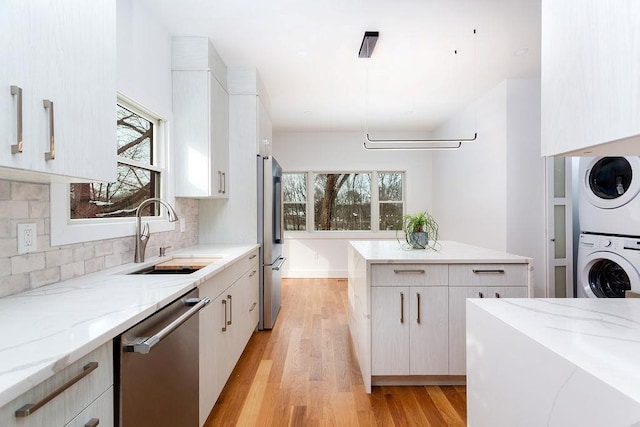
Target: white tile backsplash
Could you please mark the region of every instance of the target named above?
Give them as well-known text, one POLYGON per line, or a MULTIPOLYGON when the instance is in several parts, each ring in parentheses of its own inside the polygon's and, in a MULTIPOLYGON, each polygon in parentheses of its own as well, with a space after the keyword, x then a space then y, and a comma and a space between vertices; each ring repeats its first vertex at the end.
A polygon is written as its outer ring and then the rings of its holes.
MULTIPOLYGON (((10 295, 101 270, 133 261, 134 236, 55 247, 50 247, 50 185, 6 180, 0 180, 0 297, 10 295), (35 223, 37 227, 37 252, 26 254, 18 254, 16 231, 18 223, 35 223)), ((182 234, 177 226, 175 231, 158 233, 153 233, 146 250, 147 256, 155 256, 160 246, 171 246, 167 253, 182 248, 192 246, 198 243, 198 233, 199 207, 197 199, 178 198, 174 206, 179 217, 186 218, 186 231, 182 234)))

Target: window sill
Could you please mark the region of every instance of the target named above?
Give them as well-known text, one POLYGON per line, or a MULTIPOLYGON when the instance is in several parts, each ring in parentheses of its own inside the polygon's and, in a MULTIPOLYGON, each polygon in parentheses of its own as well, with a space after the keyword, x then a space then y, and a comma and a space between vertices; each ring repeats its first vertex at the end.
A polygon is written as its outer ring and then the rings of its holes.
MULTIPOLYGON (((396 239, 396 231, 380 231, 376 232, 370 231, 292 231, 285 231, 285 240, 289 239, 293 240, 298 239, 337 239, 360 240, 373 240, 380 239, 385 240, 396 239)), ((397 237, 403 240, 403 236, 402 232, 398 232, 397 237)))

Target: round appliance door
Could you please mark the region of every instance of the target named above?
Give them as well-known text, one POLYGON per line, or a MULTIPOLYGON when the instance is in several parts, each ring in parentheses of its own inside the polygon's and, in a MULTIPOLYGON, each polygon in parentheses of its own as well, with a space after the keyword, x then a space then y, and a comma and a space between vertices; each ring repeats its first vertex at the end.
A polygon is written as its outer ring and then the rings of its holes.
POLYGON ((640 276, 638 272, 631 263, 621 256, 614 253, 601 251, 603 252, 594 252, 586 257, 582 271, 578 274, 581 274, 581 282, 584 292, 588 297, 607 298, 624 298, 626 290, 636 290, 640 289, 640 276))
POLYGON ((585 170, 583 178, 584 194, 591 204, 600 208, 608 209, 612 209, 620 207, 632 200, 640 191, 640 157, 596 157, 590 161, 585 170))

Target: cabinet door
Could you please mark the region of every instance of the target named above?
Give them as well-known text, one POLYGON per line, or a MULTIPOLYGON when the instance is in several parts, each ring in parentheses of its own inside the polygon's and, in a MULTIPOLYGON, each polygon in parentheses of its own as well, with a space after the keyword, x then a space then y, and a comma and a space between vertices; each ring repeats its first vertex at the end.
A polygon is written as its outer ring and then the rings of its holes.
POLYGON ((3 144, 0 148, 0 166, 88 180, 114 181, 116 173, 116 70, 115 3, 108 0, 91 1, 70 0, 63 3, 8 1, 0 2, 0 49, 4 56, 0 74, 0 126, 3 144), (12 153, 11 146, 18 144, 17 125, 20 110, 22 114, 22 153, 12 153), (18 108, 18 95, 11 95, 10 85, 22 88, 22 108, 18 108), (44 99, 53 102, 53 107, 44 109, 44 99), (45 153, 55 154, 55 158, 46 160, 45 153), (55 150, 51 149, 51 140, 55 142, 55 150))
POLYGON ((411 375, 448 375, 448 356, 449 349, 448 344, 448 288, 444 286, 436 287, 410 287, 410 355, 411 375))
POLYGON ((409 287, 371 287, 371 327, 372 375, 410 375, 410 365, 409 344, 410 340, 409 287))
POLYGON ((215 198, 228 198, 229 178, 228 125, 229 117, 228 94, 210 71, 201 70, 195 71, 172 71, 173 106, 174 110, 174 136, 176 143, 174 152, 176 176, 176 195, 182 197, 215 198))
POLYGON ((461 286, 459 287, 449 287, 449 375, 464 375, 466 372, 466 298, 479 298, 487 296, 488 288, 484 287, 461 286))
POLYGON ((106 427, 114 425, 114 391, 112 386, 83 411, 66 425, 65 427, 105 426, 106 427))

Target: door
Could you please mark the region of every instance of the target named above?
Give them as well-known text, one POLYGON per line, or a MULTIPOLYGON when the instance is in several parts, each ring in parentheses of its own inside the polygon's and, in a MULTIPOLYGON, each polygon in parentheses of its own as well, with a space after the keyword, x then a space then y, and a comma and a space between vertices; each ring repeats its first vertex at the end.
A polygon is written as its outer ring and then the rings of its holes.
POLYGON ((448 288, 449 294, 449 375, 464 375, 466 372, 466 298, 480 298, 486 296, 487 291, 487 287, 479 287, 465 286, 451 287, 448 288))
POLYGON ((411 375, 448 375, 448 328, 444 326, 448 324, 448 287, 444 286, 431 287, 410 287, 410 365, 411 375))
POLYGON ((546 221, 547 225, 547 260, 546 273, 547 281, 546 296, 562 298, 575 296, 573 281, 574 274, 573 252, 573 226, 572 175, 572 171, 578 169, 573 167, 571 158, 556 157, 547 159, 546 166, 546 175, 547 183, 546 187, 547 199, 546 221))
POLYGON ((407 375, 411 374, 410 367, 409 342, 410 342, 409 291, 409 287, 371 287, 371 329, 372 375, 407 375))
POLYGON ((590 160, 585 167, 583 172, 585 176, 580 176, 580 185, 583 186, 585 196, 590 203, 600 208, 607 209, 613 209, 621 207, 636 197, 640 190, 640 179, 633 177, 633 171, 640 171, 640 157, 597 157, 590 160))
POLYGON ((604 251, 592 253, 585 258, 582 270, 578 272, 581 276, 585 294, 589 297, 606 298, 625 298, 625 290, 640 289, 640 276, 636 268, 625 258, 615 253, 604 251))

